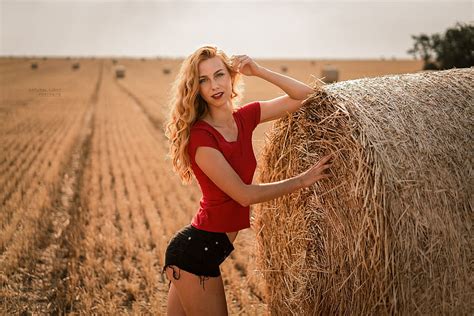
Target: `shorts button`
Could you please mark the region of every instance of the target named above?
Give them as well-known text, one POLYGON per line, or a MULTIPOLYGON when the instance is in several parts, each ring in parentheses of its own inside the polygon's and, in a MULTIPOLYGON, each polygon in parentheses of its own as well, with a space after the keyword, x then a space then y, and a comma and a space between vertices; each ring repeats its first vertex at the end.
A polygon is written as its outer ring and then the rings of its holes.
POLYGON ((218 244, 217 240, 216 243, 217 244, 218 244))
POLYGON ((188 240, 191 240, 191 236, 190 237, 189 235, 188 240))
POLYGON ((208 251, 208 247, 205 247, 204 250, 207 251, 208 251))

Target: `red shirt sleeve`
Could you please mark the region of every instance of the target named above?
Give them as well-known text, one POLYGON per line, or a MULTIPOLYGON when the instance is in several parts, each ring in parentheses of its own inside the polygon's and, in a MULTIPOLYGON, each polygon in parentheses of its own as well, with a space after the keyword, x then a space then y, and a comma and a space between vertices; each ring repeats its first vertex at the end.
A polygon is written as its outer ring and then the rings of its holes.
POLYGON ((245 105, 238 109, 238 111, 240 114, 244 122, 245 127, 251 131, 253 131, 255 128, 260 122, 261 113, 260 106, 260 102, 256 101, 245 105))
POLYGON ((191 161, 194 161, 194 159, 197 148, 201 146, 214 148, 220 151, 217 141, 213 135, 209 131, 201 129, 192 129, 190 135, 188 146, 188 152, 190 156, 191 161))

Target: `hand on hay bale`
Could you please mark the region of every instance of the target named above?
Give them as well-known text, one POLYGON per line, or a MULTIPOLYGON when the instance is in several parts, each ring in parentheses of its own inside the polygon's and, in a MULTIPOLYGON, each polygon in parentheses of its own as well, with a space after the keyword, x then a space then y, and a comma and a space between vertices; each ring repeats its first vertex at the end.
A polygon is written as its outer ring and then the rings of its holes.
POLYGON ((332 166, 332 164, 326 164, 330 159, 334 157, 334 154, 329 154, 320 160, 314 165, 307 170, 297 176, 301 181, 302 188, 308 187, 320 180, 327 178, 332 177, 332 175, 328 173, 323 173, 324 170, 332 166))
POLYGON ((321 92, 313 95, 299 111, 276 122, 261 153, 259 182, 286 181, 281 179, 308 169, 312 158, 326 150, 337 154, 333 168, 338 171, 337 179, 312 186, 312 190, 302 190, 296 194, 256 205, 254 209, 254 229, 257 233, 257 269, 262 272, 265 283, 267 305, 271 315, 420 315, 469 315, 474 310, 472 272, 473 253, 468 245, 473 245, 472 186, 472 154, 474 146, 472 141, 474 73, 473 68, 397 75, 351 80, 324 86, 321 92))

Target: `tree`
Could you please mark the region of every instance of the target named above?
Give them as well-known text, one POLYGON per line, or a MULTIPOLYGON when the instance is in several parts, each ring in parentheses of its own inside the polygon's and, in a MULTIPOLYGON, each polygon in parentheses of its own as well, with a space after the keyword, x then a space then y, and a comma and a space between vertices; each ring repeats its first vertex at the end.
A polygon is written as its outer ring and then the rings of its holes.
POLYGON ((419 55, 424 62, 423 70, 441 70, 455 68, 466 68, 474 66, 474 26, 467 24, 463 24, 458 22, 454 28, 449 28, 443 36, 437 33, 430 36, 425 34, 415 35, 410 35, 415 42, 413 48, 406 52, 417 58, 419 55))

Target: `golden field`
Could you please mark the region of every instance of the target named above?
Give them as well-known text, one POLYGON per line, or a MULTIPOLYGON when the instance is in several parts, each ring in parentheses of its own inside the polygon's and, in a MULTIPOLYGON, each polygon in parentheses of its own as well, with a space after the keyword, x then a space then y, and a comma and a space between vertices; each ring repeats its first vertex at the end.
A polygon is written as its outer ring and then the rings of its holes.
MULTIPOLYGON (((163 123, 168 111, 166 102, 171 84, 177 74, 181 59, 119 59, 115 65, 110 58, 78 59, 79 69, 72 69, 73 60, 62 58, 35 59, 39 68, 31 69, 32 58, 0 58, 0 64, 0 208, 0 313, 7 314, 26 312, 42 314, 60 312, 79 314, 165 314, 168 281, 160 275, 167 241, 178 229, 188 224, 198 207, 201 194, 196 182, 189 186, 182 185, 177 175, 173 173, 170 160, 166 158, 168 146, 163 130, 163 123), (115 78, 115 67, 119 64, 126 68, 125 78, 115 78)), ((255 267, 255 233, 252 228, 240 232, 234 244, 235 250, 221 267, 230 315, 261 315, 267 313, 261 276, 255 267)), ((417 72, 423 67, 420 60, 256 60, 261 65, 279 73, 284 65, 288 69, 285 74, 309 84, 322 77, 321 68, 328 63, 339 70, 339 81, 390 74, 417 72)), ((279 88, 256 77, 245 77, 245 92, 241 103, 269 99, 284 94, 279 88)), ((265 139, 265 132, 273 125, 269 122, 258 126, 253 139, 257 161, 265 139)))

